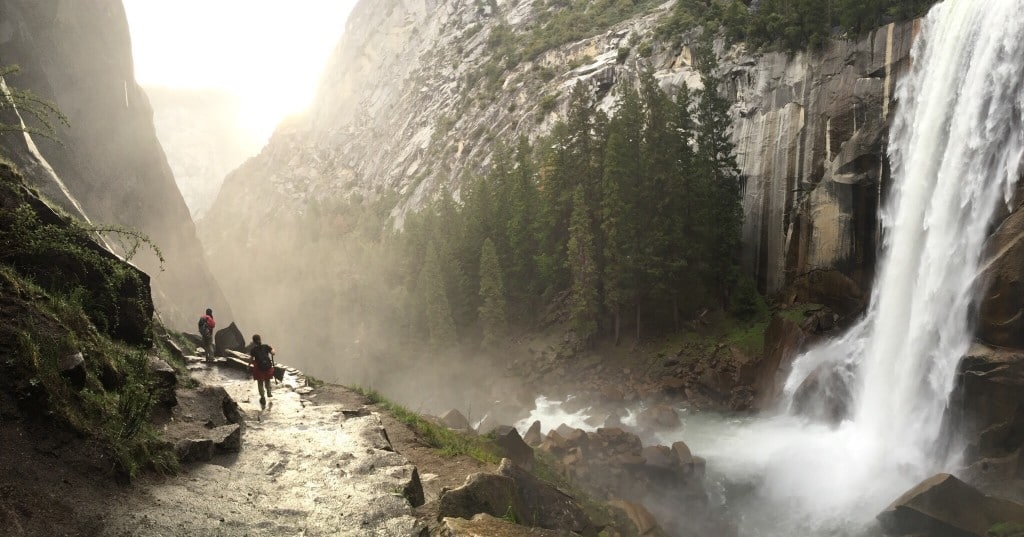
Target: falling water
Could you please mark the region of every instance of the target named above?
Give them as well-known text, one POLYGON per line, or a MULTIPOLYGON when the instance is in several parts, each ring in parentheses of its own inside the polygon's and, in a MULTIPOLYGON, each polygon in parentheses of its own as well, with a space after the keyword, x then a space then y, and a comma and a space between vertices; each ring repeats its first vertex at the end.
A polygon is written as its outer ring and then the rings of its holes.
POLYGON ((733 424, 710 421, 714 434, 697 433, 701 422, 690 423, 682 437, 732 481, 754 478, 757 497, 745 506, 745 535, 831 535, 860 533, 889 502, 927 476, 956 466, 936 449, 945 405, 953 385, 956 365, 972 341, 971 305, 977 294, 980 255, 996 210, 1010 200, 1024 160, 1024 3, 1019 0, 949 0, 934 7, 924 21, 912 53, 913 66, 897 87, 898 106, 890 134, 890 159, 894 184, 882 216, 884 249, 872 301, 864 320, 841 338, 799 357, 787 382, 786 397, 790 397, 807 375, 823 364, 845 372, 852 381, 851 419, 834 428, 809 424, 791 415, 733 424))
POLYGON ((708 460, 708 471, 722 483, 721 496, 737 516, 742 536, 862 535, 875 533, 873 518, 895 498, 934 472, 954 470, 957 462, 944 457, 937 448, 943 413, 953 384, 956 366, 972 341, 971 305, 977 294, 980 256, 996 211, 1011 200, 1024 160, 1024 0, 948 0, 934 7, 924 20, 912 52, 912 66, 896 88, 897 107, 890 133, 889 155, 894 185, 882 213, 883 252, 871 304, 863 320, 843 337, 805 353, 795 362, 783 396, 789 399, 807 375, 822 365, 843 371, 852 384, 851 418, 835 427, 813 424, 793 414, 741 420, 689 415, 682 430, 660 434, 661 443, 683 440, 708 460), (742 491, 732 496, 729 487, 742 491))

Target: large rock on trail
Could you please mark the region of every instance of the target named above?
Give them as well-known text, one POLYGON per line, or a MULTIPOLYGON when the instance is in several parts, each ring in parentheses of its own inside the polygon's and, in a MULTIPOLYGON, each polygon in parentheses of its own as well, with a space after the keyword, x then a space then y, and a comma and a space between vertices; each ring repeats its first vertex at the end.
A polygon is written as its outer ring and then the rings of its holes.
POLYGON ((533 449, 522 438, 514 427, 508 426, 500 426, 494 430, 495 442, 502 451, 503 456, 507 458, 522 468, 528 470, 532 470, 534 465, 535 455, 533 449))
POLYGON ((1024 505, 986 495, 948 474, 937 474, 919 484, 892 503, 888 508, 878 515, 878 520, 889 535, 922 535, 930 537, 986 537, 993 526, 999 523, 1024 524, 1024 505))
POLYGON ((216 331, 214 336, 215 354, 219 356, 224 356, 228 350, 239 352, 245 352, 247 344, 244 336, 234 322, 225 328, 216 331))
POLYGON ((244 427, 244 421, 236 403, 222 386, 208 386, 197 389, 177 389, 176 394, 177 406, 174 407, 169 417, 159 420, 166 439, 173 445, 179 462, 207 461, 219 453, 238 452, 241 448, 241 440, 244 427))

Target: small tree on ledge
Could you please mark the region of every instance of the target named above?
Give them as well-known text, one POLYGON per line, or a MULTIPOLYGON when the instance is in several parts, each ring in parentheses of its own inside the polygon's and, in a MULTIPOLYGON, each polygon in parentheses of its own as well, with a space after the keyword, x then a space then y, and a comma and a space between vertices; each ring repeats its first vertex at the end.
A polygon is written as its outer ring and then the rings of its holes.
POLYGON ((17 65, 0 66, 0 115, 0 135, 9 132, 16 132, 37 135, 56 141, 56 125, 70 126, 66 116, 62 113, 54 102, 35 95, 33 92, 12 87, 6 83, 6 77, 19 73, 21 68, 17 65), (37 119, 39 126, 28 125, 25 120, 25 113, 37 119), (16 113, 17 122, 9 122, 12 114, 4 114, 8 109, 16 113))

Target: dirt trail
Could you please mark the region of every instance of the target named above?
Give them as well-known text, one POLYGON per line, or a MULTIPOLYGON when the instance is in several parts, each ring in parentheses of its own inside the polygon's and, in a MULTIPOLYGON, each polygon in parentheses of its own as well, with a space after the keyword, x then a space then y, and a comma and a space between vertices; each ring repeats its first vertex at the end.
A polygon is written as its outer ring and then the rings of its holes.
POLYGON ((310 403, 315 394, 299 395, 294 378, 289 376, 283 384, 276 385, 270 407, 260 410, 254 382, 232 371, 212 370, 197 375, 203 383, 222 385, 238 403, 247 421, 240 453, 215 457, 210 463, 190 465, 177 477, 145 477, 132 484, 106 518, 104 537, 241 536, 368 536, 395 537, 418 536, 423 529, 401 491, 412 481, 415 468, 391 448, 378 416, 364 412, 357 416, 358 407, 341 402, 310 403))

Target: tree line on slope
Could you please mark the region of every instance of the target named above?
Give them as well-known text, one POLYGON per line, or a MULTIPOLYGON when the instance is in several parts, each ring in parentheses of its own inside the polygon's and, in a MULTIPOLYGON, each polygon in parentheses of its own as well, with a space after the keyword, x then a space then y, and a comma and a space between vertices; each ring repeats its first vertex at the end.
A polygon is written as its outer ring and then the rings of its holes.
POLYGON ((681 318, 704 306, 731 308, 749 315, 759 302, 752 283, 739 286, 738 258, 742 220, 739 175, 729 135, 728 102, 719 95, 715 56, 704 46, 697 59, 705 87, 692 95, 684 86, 673 98, 661 90, 651 71, 641 73, 637 86, 621 88, 614 118, 595 110, 592 92, 580 83, 572 90, 567 118, 533 145, 524 139, 496 151, 487 174, 465 180, 460 203, 448 192, 423 211, 408 217, 396 243, 398 257, 405 260, 403 280, 413 307, 409 330, 438 348, 478 339, 487 344, 501 337, 509 323, 530 325, 547 306, 566 314, 578 341, 585 346, 604 336, 619 339, 623 324, 631 324, 639 337, 644 330, 678 329, 681 318))
POLYGON ((750 0, 679 0, 674 6, 672 14, 659 31, 664 35, 675 35, 698 25, 720 27, 731 41, 746 41, 755 47, 779 46, 791 51, 808 48, 815 49, 822 47, 836 32, 852 35, 859 35, 890 21, 901 21, 921 16, 939 0, 762 0, 752 9, 750 0))

